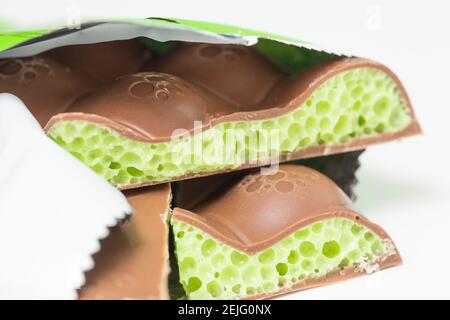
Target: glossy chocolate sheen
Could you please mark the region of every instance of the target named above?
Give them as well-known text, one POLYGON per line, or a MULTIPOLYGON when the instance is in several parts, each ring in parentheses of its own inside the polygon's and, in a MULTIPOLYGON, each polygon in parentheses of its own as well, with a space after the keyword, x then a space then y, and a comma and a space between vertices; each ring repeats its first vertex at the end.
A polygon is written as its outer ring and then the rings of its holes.
POLYGON ((94 257, 95 267, 86 274, 86 284, 80 291, 80 299, 88 300, 95 299, 168 299, 168 275, 169 271, 168 250, 168 229, 166 221, 170 206, 171 193, 169 184, 163 184, 154 187, 128 191, 124 194, 134 209, 134 214, 130 221, 121 226, 115 227, 107 238, 101 242, 101 249, 94 257))
POLYGON ((189 179, 175 182, 173 185, 174 193, 174 205, 187 210, 193 210, 199 204, 211 197, 216 193, 227 188, 236 181, 240 179, 251 171, 258 170, 254 169, 252 170, 247 170, 235 171, 217 175, 213 175, 194 179, 189 179))
POLYGON ((356 196, 354 192, 354 188, 358 181, 356 173, 360 165, 359 157, 364 151, 364 149, 349 152, 345 152, 326 156, 302 159, 292 162, 297 165, 302 165, 316 170, 333 180, 345 193, 352 201, 356 200, 356 196))
POLYGON ((88 77, 79 72, 68 67, 44 55, 41 55, 30 58, 0 60, 0 93, 4 92, 11 93, 21 98, 43 127, 52 116, 65 111, 69 105, 81 95, 95 88, 95 83, 88 77))
POLYGON ((179 208, 175 208, 172 219, 184 221, 197 227, 228 244, 250 254, 261 251, 271 246, 293 232, 315 221, 335 217, 345 217, 357 221, 372 230, 383 238, 388 238, 387 234, 378 226, 371 223, 353 209, 350 199, 329 178, 314 170, 303 166, 293 165, 281 165, 278 171, 270 175, 263 175, 258 172, 245 176, 200 202, 189 211, 179 208))
POLYGON ((150 71, 156 71, 175 75, 208 89, 231 103, 248 110, 259 105, 276 84, 285 74, 280 71, 252 47, 233 45, 219 45, 196 43, 198 44, 183 44, 176 50, 152 64, 150 71))
POLYGON ((84 96, 67 109, 67 113, 78 112, 86 114, 96 114, 118 122, 122 125, 132 129, 150 140, 166 137, 170 138, 173 131, 180 128, 186 128, 190 129, 195 121, 201 121, 208 123, 212 119, 224 114, 236 112, 236 108, 215 96, 211 92, 173 75, 148 72, 121 77, 96 93, 84 96))
MULTIPOLYGON (((257 173, 260 169, 250 169, 230 172, 221 174, 178 181, 173 184, 174 200, 173 202, 175 206, 188 210, 192 210, 203 201, 217 192, 221 192, 239 179, 246 175, 253 173, 257 173)), ((359 157, 364 150, 349 152, 305 159, 291 162, 294 165, 302 165, 316 170, 333 180, 345 194, 353 201, 356 197, 353 190, 357 182, 356 172, 360 165, 359 157)))
MULTIPOLYGON (((338 73, 356 68, 370 67, 383 71, 396 81, 412 118, 410 125, 396 133, 384 133, 374 136, 355 139, 345 145, 345 149, 339 150, 343 145, 326 146, 332 153, 360 149, 368 144, 377 143, 419 133, 420 128, 416 120, 407 94, 397 77, 385 66, 369 60, 357 58, 341 58, 316 64, 292 76, 275 77, 278 81, 272 89, 265 92, 261 104, 244 106, 231 103, 203 86, 197 85, 184 78, 152 72, 126 76, 94 93, 87 95, 76 102, 64 113, 53 117, 45 128, 48 129, 58 121, 83 120, 107 126, 132 139, 156 143, 168 141, 176 136, 174 130, 182 128, 194 133, 194 121, 203 121, 195 128, 205 130, 223 122, 269 119, 280 116, 297 108, 325 81, 338 73)), ((221 96, 242 81, 238 76, 233 77, 224 71, 223 73, 210 73, 211 83, 215 83, 216 78, 224 79, 221 96)), ((255 85, 240 91, 247 92, 253 89, 253 94, 258 96, 263 90, 256 89, 264 87, 263 78, 254 79, 255 85)), ((301 154, 308 153, 306 157, 321 155, 321 151, 314 152, 317 147, 311 147, 300 151, 301 154)), ((241 68, 249 67, 245 62, 241 68)), ((254 64, 253 69, 259 69, 254 64)))
POLYGON ((318 221, 330 218, 340 217, 353 220, 371 230, 385 242, 387 247, 387 252, 371 264, 366 266, 351 266, 341 268, 322 277, 301 280, 291 286, 272 292, 242 297, 246 299, 262 299, 269 298, 287 293, 330 284, 347 279, 357 277, 367 273, 401 264, 401 257, 391 239, 383 229, 356 212, 352 207, 350 199, 329 179, 315 170, 306 167, 295 165, 281 165, 278 171, 272 175, 250 174, 227 185, 197 204, 190 210, 175 208, 172 216, 172 220, 185 222, 207 233, 213 237, 232 247, 251 255, 263 251, 297 230, 318 221))
POLYGON ((106 83, 111 81, 120 76, 138 72, 143 66, 152 56, 152 52, 142 46, 136 38, 132 40, 122 40, 90 44, 65 46, 48 51, 46 55, 74 69, 84 73, 90 77, 102 83, 106 83))

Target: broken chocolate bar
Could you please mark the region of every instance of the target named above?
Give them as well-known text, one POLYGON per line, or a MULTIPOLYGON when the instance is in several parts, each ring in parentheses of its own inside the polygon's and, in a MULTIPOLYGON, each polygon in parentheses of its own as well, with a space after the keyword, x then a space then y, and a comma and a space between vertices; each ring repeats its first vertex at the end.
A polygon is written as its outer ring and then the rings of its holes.
POLYGON ((290 292, 328 284, 400 264, 401 258, 391 239, 381 227, 372 223, 353 209, 347 196, 328 178, 312 169, 296 165, 281 165, 278 171, 271 175, 249 174, 201 201, 190 210, 175 208, 171 220, 173 228, 180 279, 188 299, 221 299, 266 298, 290 292))
POLYGON ((383 65, 361 58, 337 58, 312 64, 292 75, 285 74, 274 66, 253 47, 233 45, 185 44, 150 64, 155 70, 124 76, 90 94, 84 95, 62 113, 53 117, 45 127, 49 136, 112 183, 124 189, 260 166, 271 163, 358 150, 375 143, 379 143, 418 133, 420 129, 405 90, 396 76, 383 65))
POLYGON ((86 274, 86 284, 80 291, 80 299, 168 299, 168 285, 169 263, 167 215, 170 209, 171 193, 169 184, 164 184, 148 188, 127 191, 125 194, 135 213, 131 220, 123 225, 115 227, 107 238, 101 242, 101 249, 94 257, 95 267, 86 274))

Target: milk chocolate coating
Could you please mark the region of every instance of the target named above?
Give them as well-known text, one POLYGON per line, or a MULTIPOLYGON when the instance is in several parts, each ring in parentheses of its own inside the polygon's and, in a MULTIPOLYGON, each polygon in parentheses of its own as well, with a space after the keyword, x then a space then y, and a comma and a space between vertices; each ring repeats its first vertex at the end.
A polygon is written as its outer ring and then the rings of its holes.
POLYGON ((344 217, 358 222, 372 230, 382 238, 390 239, 385 232, 378 226, 370 222, 354 210, 350 200, 343 191, 339 189, 333 181, 315 170, 302 166, 285 164, 280 166, 279 170, 271 175, 262 175, 258 172, 247 175, 199 203, 190 211, 175 207, 172 219, 186 222, 197 227, 231 246, 250 254, 254 254, 271 246, 291 233, 307 225, 319 220, 336 217, 344 217))
MULTIPOLYGON (((297 230, 314 222, 330 218, 341 217, 356 221, 371 230, 393 247, 375 263, 381 269, 401 264, 401 258, 391 239, 381 227, 372 223, 353 209, 349 198, 327 177, 312 169, 303 166, 293 165, 281 165, 278 171, 272 175, 250 174, 233 182, 196 205, 191 211, 179 208, 174 209, 172 219, 185 222, 196 227, 228 245, 251 255, 263 251, 297 230)), ((323 285, 361 275, 364 271, 354 267, 345 267, 324 277, 302 280, 288 288, 283 288, 276 292, 258 294, 249 298, 267 298, 289 292, 323 285)))
POLYGON ((239 45, 224 45, 196 43, 192 44, 184 44, 168 55, 160 59, 153 65, 151 70, 166 73, 173 74, 206 88, 228 101, 247 110, 259 105, 275 85, 285 74, 279 70, 253 48, 239 45))
POLYGON ((188 179, 176 182, 172 184, 174 192, 174 205, 187 210, 192 210, 199 204, 215 194, 215 193, 225 189, 231 184, 244 176, 249 174, 250 171, 254 171, 258 169, 248 170, 236 171, 192 179, 188 179))
POLYGON ((81 72, 102 83, 106 83, 111 81, 120 76, 135 73, 152 57, 152 53, 141 45, 136 38, 132 40, 121 40, 89 44, 65 46, 48 51, 46 54, 56 60, 72 68, 81 72))
POLYGON ((218 98, 208 91, 187 81, 173 75, 149 72, 123 76, 97 92, 83 97, 74 103, 67 111, 69 116, 72 112, 87 114, 96 114, 121 124, 150 140, 162 138, 169 139, 173 131, 180 128, 192 128, 194 121, 202 121, 206 123, 222 114, 229 114, 237 111, 235 107, 218 98))
POLYGON ((131 220, 124 225, 115 227, 107 238, 101 241, 101 249, 94 257, 95 267, 86 274, 86 284, 80 291, 80 299, 88 300, 95 299, 168 299, 168 275, 169 271, 168 250, 168 229, 166 221, 170 203, 171 193, 169 184, 163 184, 149 188, 143 188, 126 192, 127 199, 134 209, 134 214, 131 220))
MULTIPOLYGON (((412 117, 411 123, 399 132, 385 133, 370 137, 354 139, 349 143, 326 147, 326 151, 334 153, 361 149, 369 144, 387 141, 414 134, 420 133, 420 128, 416 120, 406 92, 397 77, 385 66, 369 60, 357 58, 342 58, 316 64, 293 76, 286 76, 268 93, 263 102, 256 107, 252 106, 245 107, 232 104, 210 91, 178 77, 153 72, 127 76, 92 94, 84 97, 72 105, 66 113, 55 116, 47 123, 46 130, 59 121, 83 120, 104 125, 132 139, 156 143, 169 141, 173 136, 174 130, 182 128, 194 133, 194 120, 202 121, 202 125, 196 128, 204 130, 221 123, 236 121, 271 119, 280 116, 297 108, 325 81, 338 73, 356 68, 369 67, 383 71, 395 80, 399 87, 405 103, 412 117), (159 115, 159 120, 150 120, 159 115)), ((314 146, 302 150, 297 154, 293 154, 292 159, 322 155, 326 146, 314 146)), ((253 94, 258 95, 260 91, 256 89, 265 86, 255 79, 255 86, 241 91, 254 90, 253 94)), ((227 72, 220 74, 210 74, 211 78, 226 77, 227 72)), ((223 92, 227 92, 229 87, 222 87, 223 92)), ((235 85, 227 81, 227 86, 235 85)))
POLYGON ((81 95, 94 88, 94 82, 88 77, 54 60, 43 55, 30 58, 0 60, 0 92, 4 92, 11 93, 21 98, 42 126, 46 124, 53 115, 64 112, 69 105, 81 95))
MULTIPOLYGON (((227 188, 232 184, 246 175, 254 173, 258 173, 259 169, 253 169, 244 170, 197 178, 178 181, 172 184, 174 196, 173 202, 175 206, 188 210, 192 210, 199 204, 207 199, 215 193, 220 192, 227 188)), ((353 201, 356 197, 353 191, 354 187, 357 183, 356 172, 360 165, 359 157, 363 151, 358 151, 348 152, 334 155, 310 158, 291 162, 294 165, 302 165, 316 170, 323 174, 335 182, 345 193, 353 201)))

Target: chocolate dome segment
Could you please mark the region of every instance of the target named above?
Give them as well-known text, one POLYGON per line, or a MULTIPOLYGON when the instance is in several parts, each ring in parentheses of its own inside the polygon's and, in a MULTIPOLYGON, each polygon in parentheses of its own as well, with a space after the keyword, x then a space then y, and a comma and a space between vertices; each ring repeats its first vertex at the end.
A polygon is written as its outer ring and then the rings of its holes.
POLYGON ((78 72, 43 55, 30 58, 0 60, 0 92, 4 92, 11 93, 19 97, 27 106, 43 127, 52 116, 65 111, 70 104, 80 95, 90 90, 94 87, 94 83, 87 77, 78 72))
POLYGON ((249 175, 235 184, 207 199, 191 211, 175 208, 172 218, 172 223, 179 266, 180 282, 184 287, 188 299, 260 299, 331 283, 373 272, 400 264, 401 258, 393 242, 383 229, 352 210, 350 201, 333 182, 312 169, 299 166, 283 165, 273 176, 249 175))
POLYGON ((262 175, 258 172, 248 175, 237 181, 223 192, 205 200, 192 210, 207 224, 217 231, 233 238, 232 240, 240 242, 243 246, 250 247, 267 242, 272 243, 272 239, 282 234, 286 235, 293 226, 303 222, 307 223, 324 214, 331 212, 347 211, 356 217, 351 208, 351 200, 329 178, 312 169, 296 165, 281 165, 278 171, 271 175, 262 175))
MULTIPOLYGON (((404 104, 413 116, 413 110, 407 92, 398 78, 389 68, 377 62, 362 58, 337 58, 330 60, 321 62, 308 67, 296 74, 286 77, 275 85, 262 104, 274 107, 278 106, 283 108, 289 105, 295 104, 299 101, 304 102, 318 86, 334 75, 350 70, 358 68, 371 68, 374 72, 378 70, 383 72, 395 82, 404 104)), ((360 83, 361 88, 368 85, 365 83, 360 83)), ((349 91, 351 95, 359 93, 357 91, 353 92, 349 91)), ((354 83, 348 83, 348 85, 354 85, 354 83)))
POLYGON ((235 108, 201 88, 175 76, 159 73, 147 72, 122 77, 117 79, 109 85, 76 101, 66 112, 78 112, 99 115, 120 123, 139 132, 149 138, 169 140, 174 130, 183 129, 192 130, 195 121, 202 121, 204 125, 208 125, 208 121, 225 113, 233 112, 235 108))
POLYGON ((135 39, 131 40, 122 40, 89 44, 65 46, 48 51, 46 54, 54 59, 79 71, 84 73, 94 79, 101 82, 109 82, 120 76, 138 72, 145 62, 151 59, 153 55, 152 52, 145 48, 135 39))
POLYGON ((167 56, 161 59, 152 66, 156 71, 174 74, 208 89, 225 99, 243 108, 258 107, 261 101, 265 98, 272 88, 284 75, 264 57, 251 47, 235 45, 197 44, 184 44, 167 56))
POLYGON ((222 191, 222 190, 249 173, 249 170, 242 170, 238 171, 234 171, 226 173, 208 176, 194 179, 190 179, 178 181, 171 185, 174 187, 174 205, 187 210, 193 210, 205 200, 214 196, 215 193, 222 191))
POLYGON ((168 229, 165 219, 169 209, 170 197, 170 187, 168 183, 150 188, 144 188, 126 192, 127 199, 134 209, 134 214, 130 221, 113 229, 108 237, 101 242, 101 249, 94 257, 95 267, 86 274, 86 283, 80 292, 80 298, 85 300, 96 299, 168 299, 168 229))

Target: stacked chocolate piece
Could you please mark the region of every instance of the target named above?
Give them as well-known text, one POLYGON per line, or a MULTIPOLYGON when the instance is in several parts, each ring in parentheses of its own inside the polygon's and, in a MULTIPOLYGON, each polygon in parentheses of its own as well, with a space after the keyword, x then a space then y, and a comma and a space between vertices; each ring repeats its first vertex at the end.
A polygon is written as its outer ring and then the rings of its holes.
POLYGON ((52 139, 125 193, 135 211, 132 218, 113 229, 95 256, 95 266, 87 275, 86 285, 79 290, 81 299, 167 299, 170 295, 169 278, 175 281, 170 288, 182 287, 182 297, 192 299, 220 299, 265 298, 357 276, 399 264, 401 260, 395 245, 383 229, 369 221, 353 209, 350 201, 360 152, 369 145, 384 142, 419 133, 420 129, 405 90, 397 77, 385 66, 365 59, 334 57, 314 61, 288 74, 256 47, 196 43, 171 43, 171 51, 162 53, 141 39, 135 39, 57 48, 32 57, 0 60, 0 91, 13 93, 22 99, 52 139))

